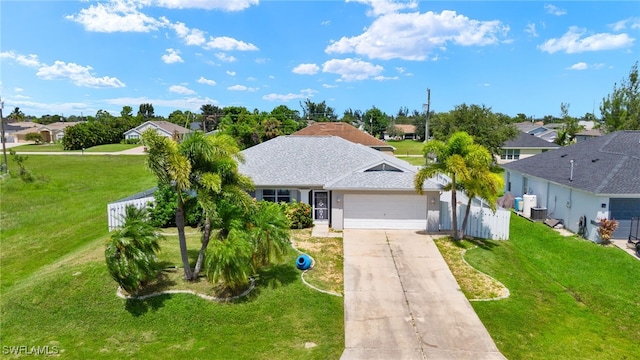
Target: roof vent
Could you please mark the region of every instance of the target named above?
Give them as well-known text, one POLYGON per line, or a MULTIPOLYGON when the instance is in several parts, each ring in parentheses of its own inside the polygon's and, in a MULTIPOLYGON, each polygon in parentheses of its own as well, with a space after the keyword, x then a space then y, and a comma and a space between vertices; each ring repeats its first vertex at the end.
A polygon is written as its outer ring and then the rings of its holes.
POLYGON ((591 160, 593 164, 594 163, 596 162, 599 161, 599 158, 596 158, 591 160))
POLYGON ((563 158, 567 156, 567 154, 562 154, 561 157, 563 158))

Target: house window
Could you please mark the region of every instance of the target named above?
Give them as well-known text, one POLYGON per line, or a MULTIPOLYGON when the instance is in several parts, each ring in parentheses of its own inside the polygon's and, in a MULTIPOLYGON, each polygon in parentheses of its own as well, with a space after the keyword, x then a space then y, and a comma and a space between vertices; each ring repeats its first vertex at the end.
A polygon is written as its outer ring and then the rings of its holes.
POLYGON ((263 195, 263 200, 273 202, 285 202, 289 203, 291 198, 290 195, 290 190, 286 189, 263 189, 262 193, 263 195))
POLYGON ((504 160, 518 160, 520 155, 520 150, 518 149, 503 149, 501 155, 501 159, 504 160))

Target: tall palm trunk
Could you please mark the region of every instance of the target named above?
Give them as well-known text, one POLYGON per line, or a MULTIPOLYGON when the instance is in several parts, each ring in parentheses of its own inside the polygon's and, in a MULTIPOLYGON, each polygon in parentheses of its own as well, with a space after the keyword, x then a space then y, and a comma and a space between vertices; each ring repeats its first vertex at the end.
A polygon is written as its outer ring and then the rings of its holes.
POLYGON ((179 243, 184 271, 184 279, 188 281, 192 281, 192 272, 189 261, 185 232, 184 204, 181 194, 178 194, 176 216, 176 224, 178 231, 179 243))
POLYGON ((451 177, 451 181, 452 187, 451 189, 452 193, 452 217, 453 235, 453 239, 456 240, 460 240, 457 223, 457 195, 456 190, 457 190, 455 173, 453 173, 451 177))
POLYGON ((474 196, 469 195, 469 199, 466 207, 465 214, 462 225, 461 229, 460 234, 461 239, 463 239, 465 234, 465 230, 467 225, 470 212, 471 205, 473 197, 474 196))
POLYGON ((204 254, 207 247, 210 239, 211 229, 211 221, 209 217, 210 216, 206 216, 202 242, 201 249, 200 249, 198 257, 193 274, 193 279, 196 280, 202 267, 204 258, 204 254))

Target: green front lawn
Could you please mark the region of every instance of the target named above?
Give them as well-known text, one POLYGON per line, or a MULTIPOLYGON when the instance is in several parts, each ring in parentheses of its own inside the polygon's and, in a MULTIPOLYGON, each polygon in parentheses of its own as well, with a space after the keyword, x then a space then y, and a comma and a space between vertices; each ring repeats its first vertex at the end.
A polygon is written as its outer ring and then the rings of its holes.
MULTIPOLYGON (((295 267, 296 253, 292 251, 284 263, 261 272, 256 288, 247 298, 228 303, 211 302, 189 294, 164 295, 143 300, 124 300, 116 296, 116 284, 109 276, 104 261, 104 245, 107 238, 106 204, 154 186, 156 181, 143 167, 144 157, 118 156, 52 156, 32 155, 25 164, 35 175, 45 179, 28 185, 14 179, 5 180, 0 186, 2 201, 0 224, 1 250, 0 346, 5 350, 12 346, 45 347, 70 359, 130 358, 145 359, 171 359, 183 357, 197 359, 338 359, 344 348, 343 299, 311 290, 300 281, 300 273, 295 267)), ((176 235, 169 235, 161 243, 160 259, 165 264, 180 264, 176 235)), ((190 255, 193 259, 197 253, 198 237, 190 235, 190 255)), ((180 279, 174 279, 172 286, 180 287, 180 279)))
POLYGON ((398 141, 388 140, 387 143, 392 146, 396 148, 395 153, 393 153, 397 156, 418 155, 422 156, 422 150, 424 146, 424 143, 420 141, 408 140, 404 140, 398 141))
MULTIPOLYGON (((32 144, 28 144, 18 146, 11 148, 17 152, 80 152, 83 150, 64 150, 61 143, 54 143, 52 144, 42 144, 38 145, 32 144)), ((104 145, 99 145, 84 150, 87 152, 117 152, 141 146, 142 145, 136 144, 108 144, 104 145)))
POLYGON ((501 281, 510 291, 511 297, 498 301, 472 302, 473 306, 503 354, 510 359, 627 359, 638 358, 640 339, 640 262, 625 252, 615 247, 604 247, 576 237, 563 237, 553 230, 540 223, 532 223, 517 216, 512 216, 510 241, 487 241, 480 243, 481 247, 469 250, 464 257, 471 265, 501 281))

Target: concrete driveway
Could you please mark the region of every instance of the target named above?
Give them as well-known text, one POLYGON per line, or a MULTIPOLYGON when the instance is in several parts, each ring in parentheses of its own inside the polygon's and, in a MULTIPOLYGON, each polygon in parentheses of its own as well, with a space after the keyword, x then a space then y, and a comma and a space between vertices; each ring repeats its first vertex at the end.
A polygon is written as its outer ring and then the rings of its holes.
POLYGON ((407 230, 344 230, 344 247, 345 349, 342 355, 341 360, 364 359, 505 359, 459 288, 457 283, 430 236, 407 230))

